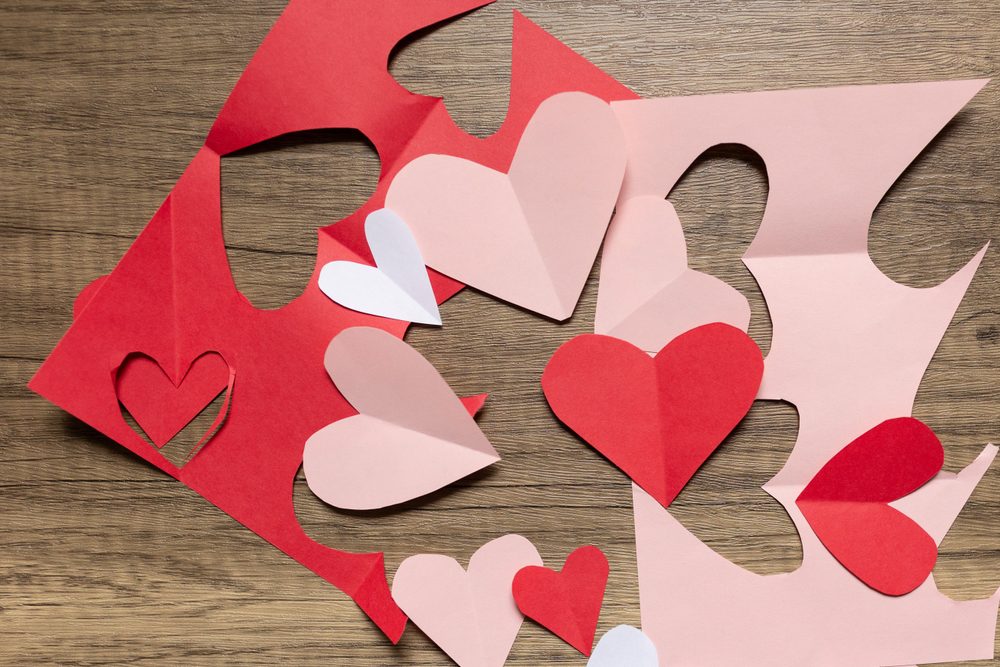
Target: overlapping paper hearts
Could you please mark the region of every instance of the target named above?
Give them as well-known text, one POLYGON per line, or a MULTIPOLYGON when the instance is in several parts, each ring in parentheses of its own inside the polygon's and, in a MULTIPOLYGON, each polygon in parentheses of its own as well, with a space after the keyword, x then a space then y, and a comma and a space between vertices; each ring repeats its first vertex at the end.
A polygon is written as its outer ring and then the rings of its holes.
POLYGON ((602 335, 582 335, 571 340, 555 351, 542 376, 542 389, 555 415, 630 477, 666 508, 707 458, 750 410, 763 374, 763 358, 757 345, 742 331, 726 324, 715 323, 695 328, 672 340, 653 358, 630 343, 602 335))
POLYGON ((588 276, 613 211, 625 171, 625 146, 620 128, 607 102, 581 92, 557 94, 541 103, 523 133, 507 174, 465 159, 444 155, 426 155, 413 160, 396 175, 386 197, 386 205, 404 218, 411 227, 429 267, 504 300, 561 321, 571 315, 588 276))
POLYGON ((898 596, 911 592, 926 579, 936 563, 937 546, 933 538, 914 521, 889 505, 924 485, 940 471, 944 458, 942 445, 931 429, 916 419, 907 417, 884 421, 854 440, 833 457, 816 475, 797 498, 796 503, 816 534, 834 557, 863 582, 882 593, 898 596))
POLYGON ((430 363, 403 341, 380 329, 356 326, 340 333, 330 344, 324 357, 327 371, 340 392, 360 414, 334 422, 316 432, 307 440, 302 460, 309 488, 328 504, 347 509, 374 509, 397 504, 428 494, 501 459, 475 423, 468 410, 430 363))
POLYGON ((534 546, 521 535, 506 535, 485 544, 472 555, 467 571, 454 559, 444 555, 424 554, 408 557, 398 568, 392 584, 393 599, 418 627, 461 667, 501 667, 506 660, 523 620, 511 592, 512 582, 517 572, 527 566, 541 566, 542 560, 534 546))

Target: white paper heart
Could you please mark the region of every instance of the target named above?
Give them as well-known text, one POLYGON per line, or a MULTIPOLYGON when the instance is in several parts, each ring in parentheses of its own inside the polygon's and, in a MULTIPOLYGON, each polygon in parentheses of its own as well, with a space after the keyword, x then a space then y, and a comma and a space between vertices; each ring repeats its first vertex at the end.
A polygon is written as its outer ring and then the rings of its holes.
POLYGON ((480 547, 471 558, 467 571, 454 559, 444 555, 424 554, 409 557, 398 568, 392 584, 392 594, 395 601, 417 626, 461 667, 500 667, 504 664, 523 621, 512 594, 512 582, 516 573, 525 566, 544 564, 534 546, 523 536, 511 534, 496 539, 480 547))
POLYGON ((364 232, 377 267, 346 261, 336 261, 326 264, 321 270, 318 282, 320 290, 337 303, 353 310, 388 318, 441 326, 441 319, 420 250, 407 224, 390 209, 384 208, 367 215, 364 232))
POLYGON ((602 637, 587 663, 587 667, 658 667, 658 657, 656 649, 651 640, 640 630, 628 625, 619 625, 609 631, 602 637))

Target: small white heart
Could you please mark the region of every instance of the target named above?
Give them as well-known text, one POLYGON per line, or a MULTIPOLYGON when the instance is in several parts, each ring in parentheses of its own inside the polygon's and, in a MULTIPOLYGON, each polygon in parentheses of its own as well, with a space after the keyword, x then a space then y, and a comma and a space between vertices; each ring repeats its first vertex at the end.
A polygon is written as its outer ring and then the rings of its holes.
POLYGON ((338 304, 357 311, 398 320, 438 325, 442 323, 421 252, 407 224, 390 209, 384 208, 370 213, 365 222, 365 234, 377 267, 346 261, 333 261, 322 267, 318 281, 320 290, 338 304))
POLYGON ((588 667, 658 667, 658 657, 656 649, 651 640, 640 630, 628 625, 619 625, 607 632, 601 639, 587 663, 588 667))

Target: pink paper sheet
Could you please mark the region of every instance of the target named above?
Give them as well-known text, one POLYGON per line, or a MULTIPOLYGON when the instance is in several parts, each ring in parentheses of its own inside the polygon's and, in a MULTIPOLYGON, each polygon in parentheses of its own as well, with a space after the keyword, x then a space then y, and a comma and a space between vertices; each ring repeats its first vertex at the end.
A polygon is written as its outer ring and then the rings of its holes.
MULTIPOLYGON (((802 538, 803 564, 796 572, 764 578, 737 567, 705 546, 644 492, 635 489, 635 513, 643 628, 656 644, 663 665, 884 666, 991 658, 999 594, 981 601, 954 602, 937 591, 932 577, 914 592, 896 599, 878 594, 853 577, 825 550, 793 502, 819 469, 848 442, 885 419, 909 415, 921 378, 986 250, 934 289, 914 289, 893 282, 880 272, 867 254, 868 227, 873 209, 906 166, 987 81, 975 80, 732 94, 613 103, 629 145, 630 162, 620 202, 639 196, 665 197, 696 157, 718 143, 740 143, 756 151, 766 163, 771 192, 760 228, 744 258, 768 302, 774 333, 759 398, 794 402, 801 418, 797 443, 786 465, 764 488, 786 508, 802 538)), ((945 474, 897 505, 917 510, 915 518, 939 540, 986 467, 979 459, 969 473, 951 479, 945 474), (930 493, 945 495, 944 503, 922 502, 930 493)), ((610 234, 628 234, 614 220, 610 234)))

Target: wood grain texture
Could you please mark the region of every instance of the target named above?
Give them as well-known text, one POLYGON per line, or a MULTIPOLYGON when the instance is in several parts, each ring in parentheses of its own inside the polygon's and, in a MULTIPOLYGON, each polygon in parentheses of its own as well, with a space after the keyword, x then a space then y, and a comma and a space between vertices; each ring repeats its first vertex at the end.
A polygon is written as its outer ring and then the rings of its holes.
MULTIPOLYGON (((245 64, 283 7, 283 1, 5 0, 0 6, 0 609, 0 664, 244 664, 443 665, 448 661, 412 625, 398 648, 390 646, 347 598, 186 489, 26 390, 24 385, 70 323, 72 299, 89 281, 111 270, 186 166, 245 64)), ((804 86, 982 77, 1000 73, 1000 10, 995 0, 760 1, 505 0, 412 39, 399 49, 390 70, 407 88, 442 96, 459 125, 480 137, 495 131, 505 116, 512 12, 515 7, 643 96, 672 95, 804 86)), ((573 335, 589 330, 596 293, 593 275, 578 313, 567 324, 551 324, 468 290, 442 307, 444 329, 415 328, 408 339, 429 357, 459 393, 492 392, 480 424, 505 458, 499 465, 404 511, 369 516, 336 512, 314 499, 300 479, 295 498, 300 521, 319 540, 351 551, 385 550, 390 573, 406 555, 426 551, 451 554, 463 561, 486 540, 510 531, 527 535, 551 564, 581 543, 598 543, 611 559, 612 576, 599 630, 639 621, 629 489, 618 472, 554 421, 536 383, 550 352, 573 335)), ((378 174, 378 159, 360 136, 322 131, 275 142, 224 160, 224 222, 230 258, 239 287, 260 307, 278 307, 298 294, 312 270, 316 228, 348 214, 370 194, 378 174)), ((982 91, 902 177, 875 213, 869 245, 876 262, 890 277, 914 286, 936 285, 1000 230, 1000 84, 982 91)), ((779 469, 793 442, 797 418, 789 406, 759 403, 729 443, 699 472, 672 509, 691 530, 722 554, 760 573, 792 569, 802 557, 792 523, 759 486, 779 469)), ((972 460, 987 440, 1000 441, 1000 255, 993 249, 985 260, 929 368, 915 410, 941 435, 952 471, 972 460)), ((694 265, 742 289, 754 309, 751 333, 766 348, 771 337, 765 304, 739 259, 760 220, 767 188, 761 167, 746 152, 719 148, 698 162, 672 194, 687 233, 694 265)), ((934 576, 943 590, 959 599, 989 596, 1000 583, 1000 471, 990 470, 944 542, 934 576)), ((527 622, 511 654, 509 665, 584 664, 574 650, 527 622)))

